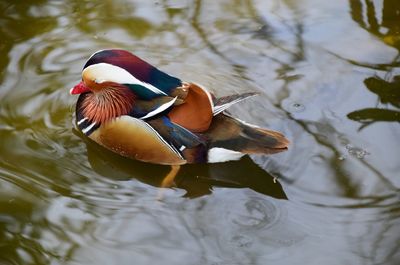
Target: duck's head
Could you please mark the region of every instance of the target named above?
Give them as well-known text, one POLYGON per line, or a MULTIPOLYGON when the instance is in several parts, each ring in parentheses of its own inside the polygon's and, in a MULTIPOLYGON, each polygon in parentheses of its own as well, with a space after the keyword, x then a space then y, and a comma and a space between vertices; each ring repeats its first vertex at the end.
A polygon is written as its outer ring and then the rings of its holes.
POLYGON ((82 102, 79 107, 85 117, 94 122, 101 123, 116 117, 127 114, 131 109, 137 96, 131 86, 141 83, 134 75, 128 71, 131 64, 140 69, 145 69, 145 65, 141 65, 141 62, 133 59, 138 58, 126 51, 120 50, 103 50, 97 52, 90 57, 83 68, 82 73, 82 80, 70 90, 70 94, 82 94, 81 98, 82 102))
POLYGON ((141 61, 135 60, 137 57, 127 51, 121 50, 102 50, 93 54, 88 60, 82 70, 82 81, 75 86, 70 90, 70 94, 80 94, 88 92, 101 92, 108 88, 121 87, 125 86, 129 89, 129 84, 133 84, 139 81, 135 76, 128 71, 130 65, 140 65, 141 61))
POLYGON ((172 89, 181 85, 181 81, 177 78, 168 75, 136 56, 126 50, 116 49, 109 49, 99 51, 93 54, 86 63, 82 71, 82 81, 70 90, 70 94, 79 94, 89 92, 101 92, 108 88, 125 88, 129 89, 140 98, 147 99, 153 98, 161 95, 165 95, 172 89))
POLYGON ((136 99, 149 100, 162 96, 166 96, 174 89, 182 85, 181 80, 171 76, 159 70, 138 57, 127 51, 119 49, 108 49, 99 51, 93 54, 84 65, 82 72, 82 80, 70 90, 70 94, 82 94, 82 104, 80 104, 83 114, 90 120, 100 123, 119 116, 127 114, 131 111, 136 99))

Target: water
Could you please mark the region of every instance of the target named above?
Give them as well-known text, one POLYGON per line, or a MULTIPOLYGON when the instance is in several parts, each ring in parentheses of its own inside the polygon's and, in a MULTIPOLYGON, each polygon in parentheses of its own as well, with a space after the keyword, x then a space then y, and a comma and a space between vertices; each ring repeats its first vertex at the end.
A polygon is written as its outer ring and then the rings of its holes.
POLYGON ((300 0, 147 1, 56 1, 0 1, 1 17, 0 102, 0 264, 244 264, 400 264, 400 147, 400 54, 400 3, 396 0, 369 1, 365 0, 335 1, 300 0), (283 131, 293 142, 289 151, 273 156, 259 156, 222 164, 184 166, 177 178, 177 188, 164 190, 162 201, 157 200, 159 183, 170 168, 131 161, 117 156, 82 138, 73 128, 73 111, 76 98, 68 95, 68 89, 79 81, 81 69, 88 56, 97 49, 118 47, 130 50, 168 72, 184 79, 201 83, 220 96, 235 92, 256 91, 261 95, 232 108, 231 112, 245 121, 283 131))

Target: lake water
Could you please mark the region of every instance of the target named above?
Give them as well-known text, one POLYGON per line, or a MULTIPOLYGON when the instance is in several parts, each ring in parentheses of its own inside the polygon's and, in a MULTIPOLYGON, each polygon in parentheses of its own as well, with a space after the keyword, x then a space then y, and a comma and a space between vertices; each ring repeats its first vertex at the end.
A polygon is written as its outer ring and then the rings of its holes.
POLYGON ((338 265, 400 264, 400 2, 396 0, 253 0, 75 1, 0 1, 0 264, 161 264, 186 265, 309 264, 338 265), (121 158, 84 139, 74 128, 73 115, 76 98, 69 95, 69 88, 78 82, 84 62, 96 50, 111 47, 126 48, 169 73, 204 85, 218 95, 249 91, 260 92, 259 96, 232 108, 230 113, 249 122, 281 131, 292 141, 289 151, 277 155, 246 157, 239 161, 220 164, 183 166, 176 180, 176 188, 162 190, 162 200, 156 200, 160 193, 158 186, 170 167, 152 165, 121 158))

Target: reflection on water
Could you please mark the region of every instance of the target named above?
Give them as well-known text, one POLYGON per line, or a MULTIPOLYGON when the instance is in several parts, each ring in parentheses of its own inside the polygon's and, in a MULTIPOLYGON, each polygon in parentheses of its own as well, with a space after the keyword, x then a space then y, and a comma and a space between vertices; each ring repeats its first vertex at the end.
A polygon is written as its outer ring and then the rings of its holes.
POLYGON ((396 0, 387 0, 383 1, 381 9, 377 8, 375 2, 370 1, 350 0, 352 18, 363 28, 376 36, 386 44, 398 50, 398 53, 390 64, 385 65, 380 69, 387 70, 383 79, 378 76, 369 77, 365 79, 364 83, 368 90, 375 94, 379 97, 379 102, 383 104, 389 104, 397 109, 373 107, 365 108, 351 112, 347 115, 350 119, 364 123, 360 128, 361 129, 368 125, 378 121, 396 122, 400 122, 400 111, 396 110, 400 108, 400 82, 399 75, 391 77, 393 69, 399 66, 400 52, 400 6, 396 0))
MULTIPOLYGON (((399 76, 395 76, 392 81, 386 81, 377 77, 372 77, 365 79, 364 83, 368 89, 379 97, 379 102, 383 104, 387 104, 391 105, 397 109, 400 109, 400 81, 399 76)), ((374 122, 381 121, 396 122, 400 122, 400 111, 388 109, 378 108, 365 108, 360 110, 354 111, 347 115, 350 119, 358 121, 364 124, 361 128, 362 128, 374 122)))
POLYGON ((364 82, 368 89, 373 93, 377 94, 381 103, 385 104, 389 103, 395 107, 400 108, 400 75, 393 77, 393 81, 392 82, 388 82, 379 78, 375 77, 367 78, 364 82))
POLYGON ((387 44, 394 47, 400 51, 400 38, 399 34, 400 30, 400 24, 397 22, 400 21, 400 7, 397 0, 372 1, 364 0, 350 0, 351 13, 353 20, 357 22, 359 26, 367 30, 371 33, 382 39, 387 44))
POLYGON ((192 1, 57 1, 0 1, 0 52, 0 122, 0 264, 133 264, 153 264, 161 260, 166 264, 399 264, 400 191, 399 106, 400 3, 395 0, 370 1, 366 0, 332 1, 303 0, 299 1, 226 0, 218 1, 196 0, 192 1), (288 152, 272 156, 246 157, 239 161, 212 165, 190 165, 183 167, 176 181, 176 188, 164 190, 164 201, 157 201, 159 183, 169 167, 150 165, 121 158, 83 139, 74 132, 72 115, 76 99, 68 95, 69 88, 79 80, 82 66, 87 57, 97 49, 116 47, 131 50, 170 73, 207 86, 219 96, 235 92, 258 91, 261 95, 231 109, 231 113, 244 120, 284 132, 293 144, 288 152))

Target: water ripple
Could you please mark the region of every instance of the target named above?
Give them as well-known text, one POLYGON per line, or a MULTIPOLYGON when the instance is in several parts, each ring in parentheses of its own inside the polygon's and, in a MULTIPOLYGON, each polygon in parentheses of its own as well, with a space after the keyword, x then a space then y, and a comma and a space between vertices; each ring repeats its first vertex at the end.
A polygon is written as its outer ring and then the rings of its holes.
POLYGON ((0 105, 0 239, 0 264, 132 264, 150 264, 161 260, 167 264, 286 264, 314 262, 320 264, 387 264, 398 257, 399 183, 397 176, 399 171, 398 126, 380 121, 364 127, 346 117, 349 112, 385 103, 386 92, 372 93, 365 86, 365 80, 376 75, 383 79, 397 73, 396 63, 381 65, 382 57, 388 62, 399 49, 390 24, 386 24, 389 35, 382 38, 358 20, 384 11, 379 9, 357 16, 357 7, 338 1, 310 5, 301 1, 225 1, 196 1, 192 4, 171 2, 77 2, 34 1, 17 3, 1 2, 2 42, 0 105), (68 95, 69 88, 79 81, 83 63, 94 51, 108 47, 119 47, 131 50, 164 70, 185 80, 198 82, 208 87, 218 96, 256 90, 260 95, 232 108, 231 112, 245 121, 283 131, 292 141, 289 151, 273 156, 253 156, 259 167, 247 157, 235 163, 183 167, 177 182, 178 188, 163 190, 163 201, 156 200, 160 190, 156 187, 169 168, 144 164, 114 156, 86 141, 73 128, 74 97, 68 95), (290 201, 271 198, 273 194, 287 195, 290 201), (363 43, 356 47, 345 41, 363 43), (283 185, 272 183, 273 176, 283 185))

